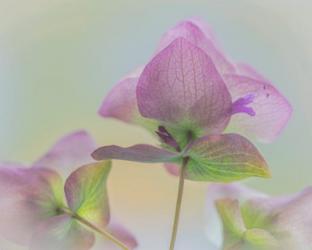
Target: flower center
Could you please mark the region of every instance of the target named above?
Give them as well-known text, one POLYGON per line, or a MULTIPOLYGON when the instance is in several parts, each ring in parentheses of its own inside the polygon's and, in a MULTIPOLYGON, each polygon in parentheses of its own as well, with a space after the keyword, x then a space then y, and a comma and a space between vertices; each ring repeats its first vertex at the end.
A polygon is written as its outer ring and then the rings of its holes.
POLYGON ((190 128, 176 128, 172 127, 166 128, 165 126, 161 125, 160 124, 157 131, 155 131, 161 140, 161 142, 170 147, 170 148, 174 148, 177 152, 179 152, 183 151, 186 146, 192 141, 199 137, 198 131, 194 130, 190 128))
POLYGON ((241 113, 245 113, 251 116, 255 116, 256 114, 252 107, 248 107, 249 104, 253 103, 255 96, 254 94, 249 94, 245 96, 236 100, 232 105, 231 112, 232 116, 234 114, 241 113))
POLYGON ((182 151, 181 150, 180 147, 178 143, 174 138, 167 130, 164 126, 160 126, 158 127, 158 131, 156 131, 156 133, 164 143, 172 147, 178 152, 182 151))

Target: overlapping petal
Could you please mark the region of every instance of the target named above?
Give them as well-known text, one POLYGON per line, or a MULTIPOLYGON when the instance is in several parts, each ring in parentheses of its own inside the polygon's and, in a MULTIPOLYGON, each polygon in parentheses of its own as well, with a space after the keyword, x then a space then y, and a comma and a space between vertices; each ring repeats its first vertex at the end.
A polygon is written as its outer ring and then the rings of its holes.
POLYGON ((137 105, 136 94, 136 86, 138 81, 138 77, 130 77, 122 80, 113 88, 105 98, 100 108, 99 113, 102 117, 109 117, 117 119, 129 123, 136 123, 137 120, 140 119, 140 115, 138 111, 137 105))
POLYGON ((190 158, 187 168, 186 177, 192 180, 205 181, 213 181, 228 182, 254 176, 265 177, 269 177, 270 174, 265 161, 257 149, 245 138, 236 134, 226 134, 222 135, 212 135, 203 137, 193 142, 187 149, 185 154, 189 156, 190 158))
MULTIPOLYGON (((167 32, 162 38, 157 49, 155 55, 167 47, 171 43, 178 38, 183 38, 187 40, 191 43, 205 51, 209 57, 213 60, 213 62, 220 73, 234 73, 234 66, 227 60, 222 52, 218 48, 218 46, 211 29, 205 23, 198 19, 193 18, 182 22, 172 29, 167 32)), ((128 123, 139 124, 145 126, 150 126, 151 121, 141 116, 138 110, 135 91, 138 80, 143 68, 139 68, 138 70, 122 79, 109 93, 105 98, 99 110, 99 114, 104 117, 110 117, 118 119, 128 123)))
POLYGON ((289 103, 277 89, 268 81, 258 76, 256 72, 251 70, 249 67, 245 66, 245 72, 249 69, 249 76, 245 76, 237 74, 228 74, 223 76, 234 101, 242 97, 249 96, 253 96, 253 99, 249 106, 254 111, 255 115, 251 116, 245 113, 234 114, 231 119, 228 130, 237 132, 241 134, 258 140, 264 142, 272 142, 281 132, 290 118, 292 111, 292 109, 289 103))
POLYGON ((121 81, 109 94, 104 101, 100 111, 103 116, 113 117, 124 121, 141 125, 153 131, 159 123, 179 123, 178 127, 185 129, 194 129, 194 123, 201 128, 207 127, 206 134, 221 133, 228 123, 231 107, 229 107, 229 92, 234 105, 232 108, 233 114, 228 131, 241 133, 247 137, 254 138, 262 142, 272 142, 281 132, 290 118, 292 111, 290 104, 272 84, 247 64, 239 63, 232 63, 221 49, 210 27, 199 19, 192 18, 181 22, 164 34, 162 38, 152 61, 147 64, 139 79, 140 72, 121 81), (236 107, 239 102, 243 105, 237 109, 236 107))
POLYGON ((179 159, 180 155, 177 153, 145 144, 140 144, 125 148, 114 145, 101 147, 92 153, 93 158, 96 160, 102 160, 113 159, 133 161, 142 162, 152 163, 163 162, 170 162, 179 159))
POLYGON ((229 73, 234 73, 235 69, 234 65, 227 59, 225 55, 220 48, 213 33, 211 28, 205 23, 199 19, 192 18, 181 22, 176 25, 176 26, 165 33, 160 42, 157 50, 158 52, 166 47, 173 41, 178 38, 182 37, 187 40, 191 43, 205 51, 212 60, 220 74, 229 73))
POLYGON ((141 115, 138 109, 136 94, 136 89, 139 77, 142 71, 142 67, 133 72, 133 73, 128 75, 119 82, 110 91, 104 99, 98 112, 102 117, 107 118, 112 118, 128 123, 142 126, 150 130, 155 130, 157 122, 146 118, 141 115))
POLYGON ((224 80, 234 101, 249 95, 255 96, 254 102, 250 105, 256 115, 247 115, 246 113, 236 114, 232 119, 230 131, 238 131, 244 135, 258 140, 264 142, 272 142, 281 132, 287 123, 292 112, 291 107, 286 99, 272 84, 249 65, 241 63, 233 64, 225 55, 219 47, 213 34, 211 29, 203 21, 196 19, 190 19, 181 22, 165 34, 161 40, 158 51, 159 52, 167 46, 175 39, 182 37, 194 45, 204 50, 211 59, 224 80))
POLYGON ((0 211, 0 233, 5 237, 15 242, 23 244, 28 244, 32 236, 32 228, 39 224, 43 220, 51 216, 58 214, 58 208, 63 205, 62 181, 60 176, 54 171, 46 169, 39 169, 13 168, 12 165, 8 167, 0 167, 0 211))
POLYGON ((135 112, 137 108, 136 99, 135 93, 136 85, 138 78, 127 78, 118 83, 109 93, 104 100, 99 110, 99 114, 104 117, 110 117, 115 118, 121 120, 125 122, 131 122, 136 119, 134 117, 138 115, 138 112, 135 112))
POLYGON ((68 205, 71 210, 76 214, 87 220, 87 221, 100 228, 105 229, 109 221, 110 215, 109 210, 108 195, 106 186, 108 175, 110 171, 111 167, 111 161, 103 161, 83 166, 78 169, 70 175, 65 184, 65 193, 67 200, 68 205))
POLYGON ((41 167, 53 169, 57 170, 62 176, 66 177, 73 171, 78 167, 93 161, 90 155, 96 147, 96 145, 92 137, 85 131, 78 131, 70 134, 62 138, 43 156, 32 165, 35 167, 41 167))
POLYGON ((165 123, 174 124, 180 123, 181 126, 186 123, 194 124, 211 132, 222 132, 229 120, 230 116, 229 111, 231 107, 231 98, 227 89, 222 79, 216 69, 212 61, 203 50, 195 46, 183 38, 178 38, 167 47, 159 53, 148 63, 140 77, 137 87, 137 96, 139 111, 145 117, 158 120, 165 123))

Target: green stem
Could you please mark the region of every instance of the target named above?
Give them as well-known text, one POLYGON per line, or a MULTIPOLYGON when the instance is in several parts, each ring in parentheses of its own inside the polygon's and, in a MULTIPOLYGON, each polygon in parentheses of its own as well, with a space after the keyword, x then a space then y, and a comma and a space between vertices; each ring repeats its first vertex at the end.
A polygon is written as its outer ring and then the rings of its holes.
POLYGON ((104 237, 115 243, 117 245, 122 249, 125 250, 129 250, 129 248, 123 243, 117 239, 110 233, 104 230, 100 229, 84 218, 75 213, 72 212, 71 209, 67 208, 63 208, 62 211, 78 221, 82 224, 88 227, 104 237))
POLYGON ((183 160, 183 162, 180 170, 179 183, 177 200, 176 205, 174 220, 173 225, 171 240, 170 245, 170 250, 174 250, 177 234, 179 221, 180 213, 181 209, 182 201, 184 186, 184 179, 185 171, 187 166, 188 160, 189 162, 189 157, 185 157, 183 160))

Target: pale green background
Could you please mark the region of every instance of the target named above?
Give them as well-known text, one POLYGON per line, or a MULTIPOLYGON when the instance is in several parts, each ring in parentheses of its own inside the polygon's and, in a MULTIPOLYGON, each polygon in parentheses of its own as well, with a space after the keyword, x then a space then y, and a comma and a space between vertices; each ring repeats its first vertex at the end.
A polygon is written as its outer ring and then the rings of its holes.
MULTIPOLYGON (((112 144, 129 145, 140 142, 155 143, 149 134, 141 129, 110 120, 104 120, 98 117, 96 112, 104 96, 117 80, 137 66, 146 63, 151 56, 162 33, 183 18, 200 16, 212 25, 225 50, 233 59, 250 63, 267 77, 272 80, 293 105, 294 114, 286 129, 275 143, 268 145, 258 145, 270 165, 273 175, 271 180, 254 179, 247 181, 251 186, 273 194, 278 194, 298 191, 311 183, 312 95, 312 1, 260 0, 211 1, 187 0, 166 1, 74 0, 0 0, 0 159, 29 163, 45 151, 60 136, 75 129, 86 128, 95 136, 99 144, 112 144)), ((167 175, 160 165, 138 164, 116 161, 110 180, 110 192, 113 212, 138 235, 142 250, 154 250, 167 249, 176 192, 177 180, 167 175)), ((209 249, 205 241, 203 230, 204 198, 207 184, 187 182, 181 224, 177 249, 209 249)), ((16 250, 0 239, 0 250, 16 250)))

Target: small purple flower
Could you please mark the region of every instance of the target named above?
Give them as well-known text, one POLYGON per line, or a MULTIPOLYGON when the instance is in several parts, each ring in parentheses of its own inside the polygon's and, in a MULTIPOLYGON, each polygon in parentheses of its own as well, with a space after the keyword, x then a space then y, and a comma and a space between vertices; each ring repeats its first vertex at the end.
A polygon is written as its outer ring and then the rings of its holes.
POLYGON ((267 195, 237 184, 231 184, 227 185, 221 184, 213 184, 209 186, 207 198, 207 205, 206 209, 208 218, 207 230, 209 239, 219 247, 223 246, 223 249, 237 249, 280 250, 280 249, 287 250, 310 250, 312 246, 312 217, 311 213, 312 205, 312 187, 309 187, 296 194, 277 197, 271 197, 267 195))
MULTIPOLYGON (((53 148, 31 166, 27 167, 17 164, 6 163, 0 164, 0 234, 7 239, 26 246, 33 250, 40 250, 44 249, 51 250, 86 250, 91 249, 95 242, 95 236, 93 227, 108 233, 125 244, 131 249, 135 248, 137 244, 135 238, 124 228, 113 220, 110 215, 106 183, 111 167, 111 161, 93 162, 89 154, 97 147, 91 138, 85 131, 79 131, 63 138, 53 146, 53 148), (64 183, 62 177, 66 179, 64 183), (61 177, 58 172, 62 173, 61 177)), ((107 241, 103 246, 112 249, 120 249, 107 241)))
POLYGON ((188 165, 185 175, 187 179, 207 181, 231 181, 252 176, 258 176, 265 177, 270 175, 264 160, 256 148, 243 135, 265 142, 272 142, 285 126, 291 115, 291 106, 287 101, 273 86, 270 82, 256 72, 248 65, 231 62, 220 49, 212 32, 204 23, 198 20, 192 19, 183 21, 166 33, 163 37, 153 58, 144 68, 125 78, 118 83, 104 100, 99 112, 101 116, 115 118, 128 123, 140 125, 148 129, 158 137, 163 149, 158 149, 145 145, 135 146, 136 154, 133 147, 127 149, 114 146, 103 147, 93 153, 93 157, 97 160, 108 159, 112 158, 148 162, 165 162, 169 172, 176 174, 183 158, 189 157, 188 165), (222 134, 225 131, 239 134, 222 134))

